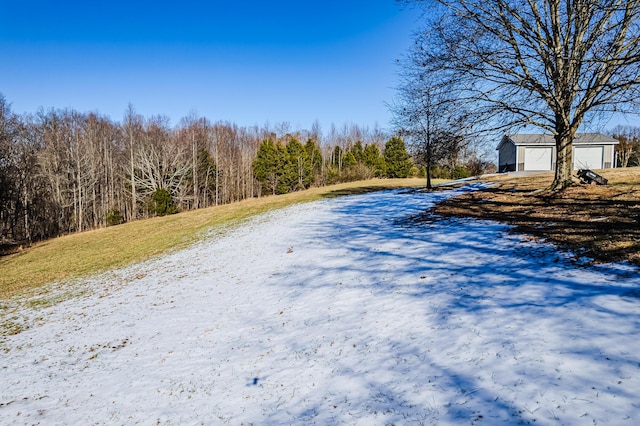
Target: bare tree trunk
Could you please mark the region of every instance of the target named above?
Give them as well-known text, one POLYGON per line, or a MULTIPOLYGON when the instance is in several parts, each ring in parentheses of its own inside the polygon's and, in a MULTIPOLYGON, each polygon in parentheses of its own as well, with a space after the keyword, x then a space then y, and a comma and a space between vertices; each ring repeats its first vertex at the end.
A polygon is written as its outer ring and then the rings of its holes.
POLYGON ((135 220, 137 216, 137 203, 136 196, 135 173, 134 153, 133 140, 133 135, 130 135, 129 139, 130 149, 130 161, 129 170, 131 178, 130 177, 131 199, 131 219, 135 220))
POLYGON ((572 171, 573 169, 573 144, 572 146, 576 131, 575 127, 560 125, 558 134, 555 136, 556 146, 556 168, 554 181, 552 185, 552 189, 557 190, 561 190, 573 185, 572 171))
POLYGON ((432 184, 431 178, 432 156, 432 148, 430 143, 429 142, 426 148, 426 186, 427 190, 431 191, 433 189, 432 184))
POLYGON ((199 206, 199 195, 198 166, 198 148, 194 131, 192 129, 191 133, 192 151, 192 166, 193 188, 193 193, 194 201, 193 208, 198 210, 199 206))
POLYGON ((129 168, 128 172, 130 175, 131 209, 130 216, 131 221, 137 219, 137 198, 135 178, 135 149, 134 144, 136 137, 139 137, 142 129, 142 120, 135 112, 133 107, 130 103, 125 114, 124 127, 128 141, 129 149, 129 168))
POLYGON ((219 169, 217 159, 216 161, 215 182, 215 204, 216 206, 220 204, 220 190, 219 192, 220 186, 219 169))
POLYGON ((24 219, 24 223, 25 235, 26 239, 30 245, 32 241, 32 237, 31 233, 29 217, 29 206, 28 189, 26 184, 23 184, 23 199, 24 219))

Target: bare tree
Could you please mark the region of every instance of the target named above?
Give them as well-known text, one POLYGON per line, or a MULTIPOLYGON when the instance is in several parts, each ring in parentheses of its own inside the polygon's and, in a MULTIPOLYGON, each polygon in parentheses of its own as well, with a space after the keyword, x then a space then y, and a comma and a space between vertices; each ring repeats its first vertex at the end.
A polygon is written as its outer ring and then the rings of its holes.
POLYGON ((191 171, 190 147, 178 143, 168 124, 168 118, 161 116, 154 116, 146 122, 144 131, 145 137, 143 142, 136 152, 134 163, 134 173, 135 187, 138 194, 149 197, 157 190, 166 190, 172 195, 179 193, 191 171))
POLYGON ((611 135, 620 142, 616 150, 618 167, 638 166, 640 162, 640 128, 633 126, 626 126, 618 125, 611 130, 611 135))
POLYGON ((379 127, 379 123, 375 122, 374 127, 370 133, 368 141, 365 141, 367 145, 369 144, 373 144, 377 145, 379 149, 382 149, 386 140, 390 137, 383 129, 379 127))
POLYGON ((410 52, 399 64, 401 66, 400 83, 397 88, 397 95, 393 103, 389 107, 393 115, 392 121, 398 133, 407 140, 409 149, 415 161, 426 168, 426 186, 428 190, 432 190, 432 166, 445 157, 457 157, 465 142, 464 132, 468 130, 468 126, 465 121, 465 114, 449 91, 447 85, 440 82, 435 74, 426 72, 422 64, 422 52, 418 49, 410 52))
POLYGON ((129 177, 129 187, 131 195, 131 210, 128 215, 131 220, 135 220, 138 215, 137 197, 135 177, 135 160, 137 149, 142 137, 143 117, 136 113, 132 104, 129 104, 125 113, 123 125, 123 129, 127 143, 129 156, 129 160, 127 173, 129 177))
POLYGON ((14 192, 15 184, 15 159, 12 151, 15 129, 14 115, 11 111, 9 103, 5 100, 4 96, 0 92, 0 228, 1 232, 0 243, 3 243, 8 236, 13 222, 13 215, 15 200, 14 192))
POLYGON ((572 184, 572 141, 580 126, 596 114, 636 111, 640 80, 640 0, 400 0, 405 3, 419 3, 426 6, 429 28, 416 41, 422 46, 424 68, 433 72, 446 73, 452 90, 458 90, 462 99, 472 105, 479 123, 495 130, 532 124, 555 135, 557 158, 553 188, 562 189, 572 184))
POLYGON ((177 134, 181 144, 185 145, 190 152, 191 158, 191 172, 190 179, 191 183, 190 187, 191 195, 186 198, 191 198, 190 208, 196 209, 203 205, 208 205, 206 199, 206 187, 210 165, 201 163, 207 163, 209 152, 205 150, 208 141, 209 123, 205 118, 198 117, 194 112, 188 117, 181 119, 181 127, 177 129, 177 134))

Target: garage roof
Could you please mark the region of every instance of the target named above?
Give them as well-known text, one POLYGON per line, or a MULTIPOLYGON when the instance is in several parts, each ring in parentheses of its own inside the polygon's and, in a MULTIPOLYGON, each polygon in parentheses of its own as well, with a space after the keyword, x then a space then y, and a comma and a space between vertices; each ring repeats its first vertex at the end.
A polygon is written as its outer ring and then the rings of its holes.
MULTIPOLYGON (((510 142, 517 146, 525 145, 544 146, 555 146, 555 140, 553 135, 549 134, 515 134, 504 136, 497 148, 498 150, 505 143, 510 142)), ((583 145, 604 144, 608 145, 620 143, 615 139, 600 133, 577 133, 574 141, 574 145, 583 145)))

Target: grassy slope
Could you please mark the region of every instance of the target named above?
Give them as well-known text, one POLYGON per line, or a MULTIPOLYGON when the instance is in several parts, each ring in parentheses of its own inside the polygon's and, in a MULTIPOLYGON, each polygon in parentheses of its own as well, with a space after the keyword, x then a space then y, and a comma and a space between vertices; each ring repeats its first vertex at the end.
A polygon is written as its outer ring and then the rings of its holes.
POLYGON ((296 203, 313 201, 324 198, 391 188, 424 186, 424 179, 395 179, 363 181, 312 189, 284 195, 245 200, 241 202, 128 223, 121 225, 65 236, 43 242, 16 254, 0 258, 0 299, 31 292, 48 283, 91 274, 142 261, 172 249, 184 247, 192 243, 213 227, 239 223, 254 215, 296 203))

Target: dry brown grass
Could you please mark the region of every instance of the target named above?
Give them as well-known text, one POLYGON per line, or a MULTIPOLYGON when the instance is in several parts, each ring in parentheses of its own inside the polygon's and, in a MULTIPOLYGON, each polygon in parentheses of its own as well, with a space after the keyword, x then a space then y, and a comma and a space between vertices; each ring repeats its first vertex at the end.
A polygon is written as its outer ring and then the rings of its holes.
POLYGON ((533 175, 500 175, 481 179, 496 184, 492 188, 463 195, 447 201, 435 207, 433 213, 443 216, 468 216, 505 222, 515 226, 515 231, 542 238, 592 258, 599 262, 628 261, 640 266, 640 167, 632 168, 601 170, 597 172, 609 180, 608 186, 579 185, 557 192, 548 190, 553 180, 552 173, 533 175))
POLYGON ((39 243, 18 253, 0 258, 0 300, 13 296, 33 293, 47 283, 74 278, 108 270, 147 259, 173 249, 179 249, 195 242, 207 232, 216 228, 240 223, 251 216, 297 203, 312 201, 324 198, 391 188, 424 186, 424 179, 392 179, 364 181, 311 189, 284 195, 250 199, 241 202, 129 223, 66 236, 39 243))

